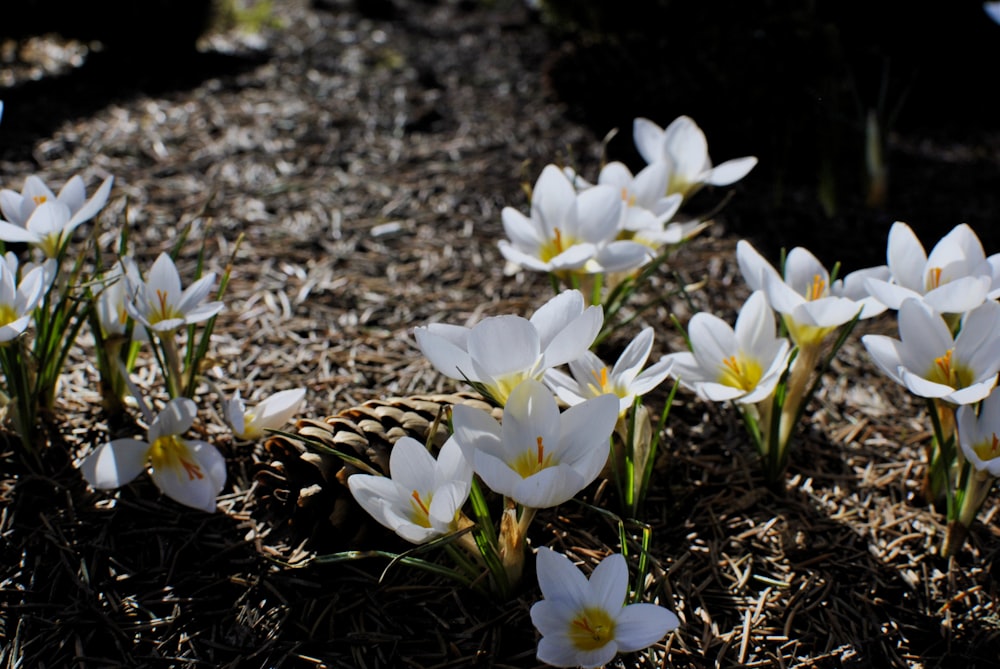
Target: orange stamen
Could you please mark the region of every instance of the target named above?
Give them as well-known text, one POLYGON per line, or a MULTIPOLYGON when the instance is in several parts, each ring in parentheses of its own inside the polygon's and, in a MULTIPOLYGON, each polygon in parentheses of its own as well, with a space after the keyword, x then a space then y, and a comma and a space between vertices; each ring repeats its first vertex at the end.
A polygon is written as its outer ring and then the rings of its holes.
POLYGON ((557 254, 562 252, 564 249, 560 231, 558 227, 553 230, 554 238, 554 245, 557 251, 557 254))
POLYGON ((429 515, 429 510, 427 506, 423 503, 421 498, 417 490, 413 490, 412 495, 411 495, 416 504, 417 504, 423 513, 429 515))
POLYGON ((819 299, 824 295, 826 287, 826 282, 819 274, 815 274, 807 296, 808 301, 813 301, 819 299))
POLYGON ((933 267, 928 272, 927 284, 929 289, 933 289, 940 286, 941 280, 942 268, 938 267, 933 267))
POLYGON ((36 205, 36 206, 41 204, 47 201, 47 196, 43 195, 37 195, 32 197, 32 199, 36 205))
POLYGON ((200 467, 195 463, 182 459, 180 461, 182 466, 187 474, 190 480, 198 479, 200 480, 205 478, 200 467))
POLYGON ((603 367, 599 372, 592 370, 592 374, 597 382, 599 390, 606 391, 608 386, 608 375, 607 368, 603 367))
POLYGON ((951 379, 952 363, 952 357, 953 349, 949 349, 944 355, 937 358, 935 358, 935 364, 942 373, 945 379, 951 379))

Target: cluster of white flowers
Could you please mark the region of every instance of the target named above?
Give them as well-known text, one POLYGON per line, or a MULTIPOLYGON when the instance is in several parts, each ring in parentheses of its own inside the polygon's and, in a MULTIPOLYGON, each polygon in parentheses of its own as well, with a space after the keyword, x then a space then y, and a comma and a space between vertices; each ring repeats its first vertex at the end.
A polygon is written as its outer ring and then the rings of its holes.
MULTIPOLYGON (((193 326, 209 322, 224 308, 223 302, 207 300, 217 279, 213 272, 203 275, 185 289, 172 257, 164 252, 155 261, 145 279, 133 257, 123 256, 108 272, 96 267, 94 276, 84 276, 78 267, 65 267, 75 230, 96 217, 109 200, 114 178, 107 177, 89 198, 82 176, 72 176, 56 194, 40 177, 27 176, 20 191, 0 189, 0 242, 27 243, 26 260, 8 251, 0 263, 0 363, 6 417, 22 440, 26 454, 33 450, 38 411, 53 403, 61 367, 85 322, 95 323, 93 335, 101 373, 108 391, 105 402, 121 403, 128 392, 148 425, 147 439, 123 438, 103 443, 83 458, 79 467, 85 479, 97 489, 119 488, 148 469, 162 493, 186 506, 213 512, 226 480, 225 460, 214 444, 182 438, 195 422, 198 407, 191 397, 200 379, 198 367, 205 352, 192 350, 181 356, 177 346, 180 331, 187 330, 187 346, 197 346, 193 326), (150 344, 161 367, 169 399, 155 415, 129 377, 136 350, 143 342, 150 344), (26 333, 34 324, 34 338, 26 333)), ((248 409, 237 390, 233 398, 223 400, 223 414, 237 439, 254 440, 285 424, 304 403, 304 388, 279 392, 248 409)), ((202 343, 207 343, 212 326, 208 324, 202 343)))
POLYGON ((609 162, 601 170, 595 185, 572 170, 546 165, 532 190, 530 215, 526 216, 514 208, 506 207, 501 214, 508 239, 499 241, 499 247, 513 272, 521 268, 552 273, 562 279, 582 275, 628 273, 640 268, 658 255, 663 247, 680 243, 703 228, 702 221, 674 221, 684 200, 706 185, 720 186, 729 185, 743 178, 756 164, 756 157, 745 157, 712 166, 704 133, 692 119, 682 115, 664 129, 647 119, 636 118, 633 125, 634 143, 648 165, 635 175, 621 162, 609 162))

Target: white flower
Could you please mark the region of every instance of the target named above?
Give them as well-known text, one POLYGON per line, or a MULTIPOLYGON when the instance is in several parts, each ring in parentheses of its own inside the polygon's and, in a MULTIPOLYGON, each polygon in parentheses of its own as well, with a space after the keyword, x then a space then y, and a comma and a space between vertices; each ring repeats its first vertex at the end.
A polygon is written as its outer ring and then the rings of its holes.
POLYGON ((266 398, 255 406, 247 409, 238 389, 233 398, 223 401, 224 416, 237 438, 245 440, 259 439, 267 430, 280 428, 301 408, 306 392, 304 388, 279 391, 266 398))
POLYGON ((456 519, 471 490, 472 470, 454 439, 450 438, 442 447, 436 461, 422 444, 410 437, 402 437, 394 445, 390 455, 390 477, 356 474, 348 478, 348 487, 358 503, 382 525, 392 530, 405 540, 419 544, 456 530, 456 519))
POLYGON ((887 247, 887 260, 891 278, 867 280, 867 285, 872 295, 891 309, 899 309, 905 299, 914 298, 923 300, 941 314, 960 314, 974 308, 986 300, 1000 296, 1000 254, 986 257, 980 240, 968 225, 962 224, 954 228, 934 246, 929 256, 911 228, 903 222, 895 222, 890 229, 887 247))
POLYGON ((530 218, 509 206, 502 210, 503 226, 509 239, 499 241, 500 251, 510 263, 532 270, 550 272, 576 271, 590 273, 627 271, 639 267, 650 259, 649 249, 635 242, 617 240, 623 204, 619 191, 609 186, 594 186, 577 193, 569 178, 556 166, 548 165, 543 170, 532 191, 530 218))
POLYGON ((672 362, 670 374, 678 379, 680 383, 704 398, 713 401, 733 400, 739 403, 758 403, 771 395, 788 364, 791 347, 786 339, 777 337, 774 317, 762 291, 754 291, 740 310, 734 328, 717 316, 702 311, 691 318, 688 328, 692 351, 669 354, 664 359, 672 362))
POLYGON ((543 378, 561 400, 572 406, 591 398, 610 393, 619 397, 619 414, 624 413, 633 403, 635 397, 643 395, 659 385, 669 375, 671 360, 663 359, 640 373, 652 349, 654 333, 652 327, 647 327, 629 343, 609 373, 607 365, 597 356, 588 349, 581 358, 568 362, 572 376, 555 369, 549 369, 543 378))
POLYGON ((78 226, 94 217, 107 201, 113 181, 112 176, 106 179, 91 198, 87 200, 83 180, 78 175, 71 178, 56 196, 38 176, 27 177, 21 193, 6 189, 0 191, 0 209, 6 220, 0 222, 0 240, 11 242, 24 242, 40 247, 49 258, 57 257, 72 233, 78 226))
POLYGON ((595 479, 608 459, 611 435, 618 418, 618 397, 609 394, 590 399, 569 409, 561 414, 553 394, 540 382, 528 379, 515 388, 504 407, 502 425, 498 425, 488 412, 462 405, 453 406, 454 437, 477 473, 488 487, 526 507, 547 508, 566 502, 595 479))
POLYGON ((192 427, 197 411, 195 403, 187 398, 177 398, 170 401, 150 424, 146 441, 129 438, 117 439, 100 446, 81 463, 80 468, 84 477, 91 486, 98 489, 113 489, 129 483, 150 466, 153 481, 164 494, 182 504, 209 512, 216 509, 216 498, 226 482, 225 460, 214 446, 205 441, 184 439, 180 436, 192 427))
POLYGON ((565 555, 543 547, 538 550, 536 562, 538 580, 544 599, 535 603, 530 610, 532 622, 542 635, 537 651, 538 660, 559 667, 599 667, 612 661, 618 653, 641 650, 655 643, 679 626, 679 620, 674 613, 661 606, 649 603, 624 604, 628 593, 628 570, 626 561, 620 553, 607 556, 593 571, 589 580, 565 555))
POLYGON ((918 396, 941 399, 958 405, 975 403, 989 395, 997 381, 997 373, 1000 368, 1000 304, 988 301, 964 315, 958 336, 954 338, 944 318, 929 305, 912 297, 904 301, 899 310, 898 323, 901 340, 881 335, 864 335, 861 340, 875 363, 886 375, 918 396))
POLYGON ((472 327, 443 324, 433 324, 415 329, 414 334, 418 346, 436 369, 449 378, 469 381, 480 385, 498 404, 503 404, 513 388, 526 379, 540 379, 548 368, 563 364, 579 357, 590 348, 603 323, 603 312, 600 306, 586 307, 582 293, 569 289, 554 297, 536 311, 530 320, 511 315, 487 318, 472 327))
POLYGON ((633 125, 634 141, 637 149, 647 163, 665 163, 669 174, 666 194, 678 193, 685 197, 690 196, 703 185, 725 186, 742 179, 756 165, 757 159, 753 156, 730 160, 713 167, 709 157, 705 135, 698 125, 690 117, 682 116, 675 119, 665 130, 646 118, 635 118, 633 125))
POLYGON ((848 322, 860 313, 862 320, 885 312, 886 306, 866 293, 865 286, 868 278, 888 278, 888 267, 869 268, 848 274, 845 278, 831 282, 829 273, 812 253, 801 247, 794 248, 786 257, 783 277, 745 239, 737 243, 737 260, 742 273, 751 290, 764 290, 773 309, 782 314, 792 340, 801 345, 818 343, 835 328, 848 322))
POLYGON ((36 266, 24 276, 20 282, 16 282, 16 261, 13 271, 9 258, 0 263, 0 344, 12 341, 23 333, 31 321, 33 312, 43 297, 48 286, 46 271, 48 265, 36 266))
POLYGON ((179 274, 173 261, 167 253, 161 253, 154 263, 147 281, 142 281, 136 272, 126 271, 127 297, 125 304, 128 314, 138 322, 161 335, 173 332, 185 325, 207 320, 218 313, 224 306, 222 302, 216 301, 201 304, 210 292, 215 279, 215 273, 210 273, 202 277, 186 289, 182 290, 179 274))
POLYGON ((1000 392, 992 392, 982 403, 978 417, 973 406, 968 404, 959 407, 956 413, 958 432, 958 441, 965 457, 976 471, 988 473, 991 477, 1000 477, 1000 392))

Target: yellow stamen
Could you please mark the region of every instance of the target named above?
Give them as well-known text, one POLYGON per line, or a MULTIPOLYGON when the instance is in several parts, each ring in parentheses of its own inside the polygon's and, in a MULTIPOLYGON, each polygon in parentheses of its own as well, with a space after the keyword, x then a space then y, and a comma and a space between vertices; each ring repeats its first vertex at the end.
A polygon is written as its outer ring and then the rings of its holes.
POLYGON ((927 290, 931 290, 939 287, 941 284, 942 267, 929 268, 926 284, 927 286, 927 290))
POLYGON ((41 204, 47 201, 47 196, 43 195, 35 195, 37 196, 33 196, 32 200, 33 200, 36 206, 41 204))
POLYGON ((523 478, 527 478, 552 465, 553 463, 552 453, 546 454, 542 436, 536 437, 536 444, 534 449, 527 449, 517 457, 511 465, 511 468, 523 478))
POLYGON ((413 490, 411 496, 411 506, 412 508, 411 521, 422 527, 429 528, 431 527, 429 516, 429 508, 430 496, 428 496, 428 503, 426 503, 422 500, 421 496, 417 490, 413 490))
POLYGON ((590 389, 592 390, 594 395, 606 394, 610 392, 609 387, 608 372, 606 367, 602 367, 600 371, 592 370, 592 374, 596 380, 596 384, 590 384, 590 389))
POLYGON ((812 301, 822 298, 825 294, 826 290, 826 282, 821 275, 817 274, 814 276, 807 295, 806 294, 807 300, 812 301))
POLYGON ((569 637, 574 646, 580 651, 592 651, 602 647, 615 638, 615 622, 605 609, 598 608, 586 608, 576 617, 570 623, 569 637))
POLYGON ((717 382, 746 391, 753 389, 759 382, 763 371, 759 363, 754 360, 746 358, 738 358, 734 355, 722 360, 721 375, 717 382))
POLYGON ((941 356, 935 358, 932 366, 925 376, 929 380, 958 389, 970 386, 976 380, 972 369, 953 358, 954 348, 948 350, 941 356))

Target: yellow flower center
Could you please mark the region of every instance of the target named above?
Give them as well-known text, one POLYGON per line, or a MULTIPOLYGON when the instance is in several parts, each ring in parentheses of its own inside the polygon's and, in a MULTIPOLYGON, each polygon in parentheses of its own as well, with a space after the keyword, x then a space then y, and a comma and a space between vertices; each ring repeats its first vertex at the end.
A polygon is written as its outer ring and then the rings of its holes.
POLYGON ((617 394, 615 389, 611 385, 609 381, 607 367, 602 367, 600 371, 593 370, 591 372, 595 379, 595 383, 588 384, 588 388, 593 396, 597 396, 610 393, 617 394))
POLYGON ((46 202, 48 197, 44 195, 37 195, 32 197, 32 199, 36 206, 46 202))
POLYGON ((546 455, 542 437, 538 435, 535 448, 526 450, 519 455, 511 465, 511 468, 523 478, 527 478, 548 467, 553 465, 553 458, 551 453, 546 455))
POLYGON ((431 528, 431 523, 429 517, 429 508, 432 497, 431 493, 426 495, 426 500, 420 495, 419 491, 413 490, 411 496, 411 513, 410 520, 416 525, 427 528, 431 528))
POLYGON ((0 327, 8 325, 17 320, 19 316, 12 305, 6 304, 0 304, 0 327))
POLYGON ((814 301, 823 297, 826 295, 827 283, 820 274, 815 274, 812 281, 805 296, 808 301, 814 301))
POLYGON ((974 445, 973 450, 981 461, 985 462, 997 458, 1000 454, 1000 439, 994 432, 991 441, 984 441, 974 445))
POLYGON ((539 252, 539 257, 543 262, 547 262, 569 248, 577 244, 577 240, 571 237, 564 237, 562 231, 558 228, 553 229, 553 237, 543 244, 539 252))
POLYGON ((719 383, 746 391, 750 391, 757 386, 762 376, 763 370, 759 362, 755 360, 743 357, 731 356, 723 360, 720 369, 719 383))
POLYGON ((154 306, 150 313, 146 316, 149 322, 152 326, 162 321, 172 319, 183 319, 185 315, 169 302, 169 296, 167 292, 157 289, 156 294, 158 304, 154 306))
POLYGON ((160 470, 171 469, 177 471, 182 471, 187 474, 189 480, 204 479, 204 474, 200 466, 191 458, 191 452, 185 441, 176 435, 165 435, 155 440, 152 444, 150 450, 150 458, 154 470, 160 470))
POLYGON ((943 356, 934 359, 934 363, 925 376, 929 380, 958 389, 970 386, 974 380, 974 372, 966 365, 953 359, 954 348, 947 350, 943 356))
POLYGON ((634 194, 630 194, 627 188, 623 186, 621 189, 621 197, 624 202, 626 206, 631 207, 636 205, 637 198, 634 194))
POLYGON ((570 623, 569 637, 574 646, 581 651, 592 651, 602 647, 615 638, 615 621, 606 610, 599 608, 585 608, 570 623))

